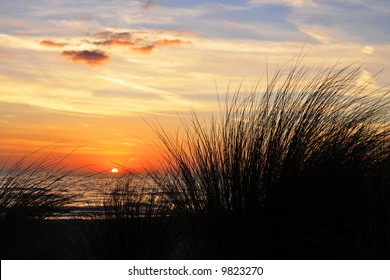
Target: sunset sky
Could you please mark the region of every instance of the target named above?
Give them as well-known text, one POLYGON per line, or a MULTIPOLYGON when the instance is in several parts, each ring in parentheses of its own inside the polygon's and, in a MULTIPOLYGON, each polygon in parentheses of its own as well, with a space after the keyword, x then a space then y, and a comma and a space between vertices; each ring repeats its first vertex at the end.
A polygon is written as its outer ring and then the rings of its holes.
POLYGON ((71 157, 73 169, 88 164, 90 170, 98 171, 112 168, 115 162, 139 167, 146 162, 155 162, 156 156, 152 147, 156 137, 146 123, 159 121, 165 128, 174 129, 179 124, 177 115, 195 108, 199 113, 218 110, 216 92, 225 93, 230 83, 230 89, 237 89, 242 79, 250 88, 265 72, 266 66, 272 70, 298 54, 303 47, 311 49, 303 62, 312 68, 322 62, 333 63, 339 60, 346 63, 359 60, 368 68, 361 73, 361 80, 368 79, 378 71, 385 70, 374 80, 373 87, 382 87, 390 81, 390 2, 386 0, 348 0, 344 1, 322 0, 177 1, 173 0, 138 1, 110 0, 36 0, 32 1, 18 0, 2 1, 0 8, 0 159, 13 158, 33 150, 56 143, 56 153, 66 154, 77 148, 71 157))

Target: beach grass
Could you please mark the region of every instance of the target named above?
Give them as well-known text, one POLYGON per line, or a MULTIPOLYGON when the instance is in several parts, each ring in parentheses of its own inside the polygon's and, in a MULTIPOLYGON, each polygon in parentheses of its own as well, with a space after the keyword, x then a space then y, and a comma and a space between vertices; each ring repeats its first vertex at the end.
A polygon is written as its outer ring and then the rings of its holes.
POLYGON ((20 257, 24 255, 28 256, 28 251, 32 250, 30 241, 35 239, 41 232, 34 221, 41 220, 45 220, 49 218, 57 217, 65 212, 65 207, 76 197, 68 192, 68 187, 71 182, 65 178, 70 174, 64 170, 65 166, 63 157, 59 158, 54 156, 50 146, 43 148, 24 155, 13 164, 5 160, 0 168, 1 179, 0 180, 0 250, 2 257, 9 258, 16 256, 20 257))
POLYGON ((176 238, 178 234, 174 225, 174 219, 171 215, 170 209, 168 205, 162 201, 161 196, 157 190, 151 185, 146 175, 137 173, 131 170, 122 170, 120 174, 113 179, 110 187, 106 191, 105 199, 102 201, 103 209, 103 215, 97 222, 98 239, 95 245, 97 258, 110 259, 161 259, 168 258, 175 246, 176 238))
POLYGON ((344 66, 338 64, 329 66, 321 65, 314 72, 302 65, 302 57, 298 57, 268 77, 265 88, 256 87, 247 92, 240 88, 221 102, 222 114, 203 119, 195 112, 182 117, 182 131, 170 136, 160 123, 151 125, 161 142, 161 154, 164 160, 163 171, 153 174, 154 181, 163 188, 176 213, 185 216, 188 244, 192 244, 189 250, 194 258, 254 258, 258 259, 323 258, 386 258, 390 256, 389 172, 390 148, 389 104, 388 89, 370 90, 370 81, 358 82, 362 68, 354 64, 344 66))

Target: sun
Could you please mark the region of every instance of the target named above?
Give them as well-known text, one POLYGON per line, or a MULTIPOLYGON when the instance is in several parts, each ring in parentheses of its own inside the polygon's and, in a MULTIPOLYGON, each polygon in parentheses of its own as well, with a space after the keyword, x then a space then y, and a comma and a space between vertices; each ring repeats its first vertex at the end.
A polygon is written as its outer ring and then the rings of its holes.
POLYGON ((112 168, 111 171, 111 173, 118 173, 119 172, 118 168, 112 168))

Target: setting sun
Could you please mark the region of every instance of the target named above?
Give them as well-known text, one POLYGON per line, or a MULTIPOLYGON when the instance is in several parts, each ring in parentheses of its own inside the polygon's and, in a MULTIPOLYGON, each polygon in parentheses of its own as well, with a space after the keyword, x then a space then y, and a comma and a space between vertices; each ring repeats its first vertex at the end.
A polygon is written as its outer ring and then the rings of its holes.
POLYGON ((111 173, 117 173, 120 171, 116 168, 112 168, 111 171, 111 173))

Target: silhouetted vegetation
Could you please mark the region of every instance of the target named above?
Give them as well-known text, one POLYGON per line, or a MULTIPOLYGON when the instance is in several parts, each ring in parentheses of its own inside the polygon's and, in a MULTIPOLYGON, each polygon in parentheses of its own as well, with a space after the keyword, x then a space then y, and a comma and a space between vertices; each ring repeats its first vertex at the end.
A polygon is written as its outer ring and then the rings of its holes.
POLYGON ((370 80, 363 83, 357 82, 362 69, 353 65, 328 67, 320 66, 314 73, 302 66, 300 56, 286 71, 282 68, 271 77, 267 77, 267 87, 261 91, 256 88, 249 92, 238 91, 226 98, 222 115, 200 120, 195 112, 183 119, 183 133, 169 136, 161 125, 155 125, 154 129, 164 146, 165 170, 153 176, 156 183, 162 187, 177 212, 184 216, 188 258, 253 258, 257 259, 332 258, 386 258, 390 256, 390 223, 389 184, 390 156, 389 103, 386 90, 369 91, 370 80))
POLYGON ((137 174, 129 170, 122 170, 121 174, 113 182, 108 194, 103 202, 104 209, 102 218, 97 221, 97 228, 99 235, 96 244, 96 254, 98 258, 109 259, 158 259, 167 258, 170 254, 174 246, 178 232, 176 232, 168 205, 162 201, 157 189, 148 183, 147 178, 143 175, 137 174))
POLYGON ((65 210, 65 206, 74 199, 74 195, 68 193, 68 186, 70 182, 66 180, 68 173, 63 171, 64 166, 62 163, 65 158, 56 158, 50 153, 41 155, 42 149, 21 157, 18 161, 10 165, 7 161, 3 162, 0 172, 0 251, 3 258, 8 258, 28 256, 32 254, 34 250, 41 250, 37 247, 31 248, 34 243, 33 241, 42 233, 33 221, 42 220, 62 214, 65 210))

